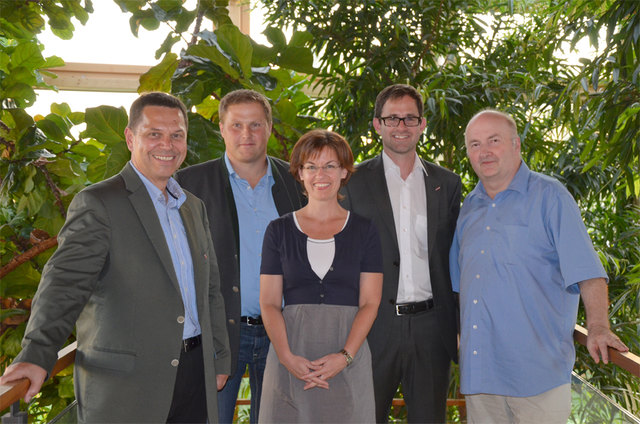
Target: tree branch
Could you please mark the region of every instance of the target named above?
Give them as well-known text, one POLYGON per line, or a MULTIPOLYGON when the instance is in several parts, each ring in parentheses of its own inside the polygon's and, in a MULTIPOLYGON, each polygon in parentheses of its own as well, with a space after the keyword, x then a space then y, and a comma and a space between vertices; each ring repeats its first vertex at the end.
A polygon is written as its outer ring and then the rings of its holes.
POLYGON ((39 159, 33 162, 34 164, 44 175, 48 185, 51 189, 56 199, 56 203, 62 216, 66 219, 66 211, 64 205, 60 196, 61 191, 53 181, 49 172, 46 167, 46 160, 41 160, 39 159))
POLYGON ((54 236, 43 241, 33 246, 33 247, 21 254, 12 258, 7 264, 0 268, 0 278, 2 278, 8 274, 22 264, 28 261, 37 256, 41 253, 57 245, 57 236, 54 236))

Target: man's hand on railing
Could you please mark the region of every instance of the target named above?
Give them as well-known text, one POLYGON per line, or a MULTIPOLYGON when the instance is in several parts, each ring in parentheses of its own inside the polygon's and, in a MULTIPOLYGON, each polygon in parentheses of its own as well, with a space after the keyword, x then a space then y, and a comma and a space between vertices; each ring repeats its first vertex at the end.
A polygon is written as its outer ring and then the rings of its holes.
POLYGON ((610 331, 609 327, 604 325, 593 325, 588 328, 587 348, 591 356, 597 365, 599 362, 601 356, 603 361, 606 365, 609 360, 607 348, 611 347, 621 352, 629 352, 628 348, 614 333, 610 331))
POLYGON ((31 363, 21 362, 19 363, 13 364, 7 367, 2 377, 0 377, 0 385, 2 385, 25 378, 30 379, 30 385, 24 397, 24 401, 28 403, 40 390, 43 383, 47 376, 47 372, 41 367, 31 363))

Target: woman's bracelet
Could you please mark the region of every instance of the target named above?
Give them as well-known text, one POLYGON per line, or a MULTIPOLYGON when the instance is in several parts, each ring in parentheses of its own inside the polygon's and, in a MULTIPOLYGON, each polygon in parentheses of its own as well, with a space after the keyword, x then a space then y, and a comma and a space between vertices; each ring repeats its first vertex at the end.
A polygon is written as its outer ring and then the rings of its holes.
POLYGON ((353 357, 344 349, 343 349, 338 353, 340 353, 345 357, 347 365, 347 368, 353 361, 353 357))

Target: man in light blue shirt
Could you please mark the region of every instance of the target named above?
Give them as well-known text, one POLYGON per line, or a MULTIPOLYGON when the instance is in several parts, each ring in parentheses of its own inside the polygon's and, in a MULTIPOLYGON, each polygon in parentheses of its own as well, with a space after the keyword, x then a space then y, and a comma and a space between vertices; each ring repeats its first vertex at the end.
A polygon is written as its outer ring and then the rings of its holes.
POLYGON ((251 391, 250 423, 257 422, 261 395, 262 381, 269 345, 269 341, 261 319, 259 303, 259 271, 263 236, 268 223, 279 216, 303 207, 299 185, 288 172, 288 163, 267 155, 267 146, 272 128, 272 113, 269 101, 263 94, 250 90, 236 90, 222 97, 219 108, 220 129, 225 143, 226 152, 222 157, 189 167, 178 172, 176 178, 184 188, 202 199, 206 206, 212 236, 220 269, 222 292, 225 302, 232 360, 232 375, 225 387, 218 395, 220 423, 232 423, 239 387, 246 370, 248 369, 251 391))
POLYGON ((575 355, 572 336, 581 294, 585 307, 589 332, 588 350, 597 363, 601 357, 607 363, 607 346, 626 351, 626 347, 609 329, 608 316, 607 276, 592 245, 576 203, 568 191, 557 180, 529 170, 520 155, 520 143, 515 122, 509 115, 493 110, 485 110, 474 116, 467 125, 465 139, 469 159, 480 181, 465 200, 461 210, 450 254, 450 264, 453 289, 460 293, 461 325, 460 355, 461 371, 461 392, 466 395, 469 422, 566 422, 570 412, 570 381, 575 355))

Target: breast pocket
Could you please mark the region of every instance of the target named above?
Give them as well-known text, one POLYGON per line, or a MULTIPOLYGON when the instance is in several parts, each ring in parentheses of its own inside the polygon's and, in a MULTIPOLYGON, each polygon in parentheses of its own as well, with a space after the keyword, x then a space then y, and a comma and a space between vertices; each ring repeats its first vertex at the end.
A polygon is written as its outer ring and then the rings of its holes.
POLYGON ((514 264, 522 263, 526 258, 523 257, 526 251, 526 247, 530 242, 529 227, 521 225, 504 225, 505 230, 507 249, 507 255, 506 257, 509 263, 514 264))

